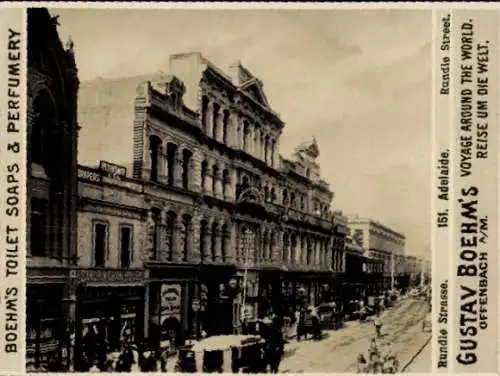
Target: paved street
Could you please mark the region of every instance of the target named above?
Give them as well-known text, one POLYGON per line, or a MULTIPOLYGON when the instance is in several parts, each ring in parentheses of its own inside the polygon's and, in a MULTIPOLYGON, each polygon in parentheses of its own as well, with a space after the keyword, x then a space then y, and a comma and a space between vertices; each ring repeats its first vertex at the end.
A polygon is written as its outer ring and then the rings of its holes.
MULTIPOLYGON (((346 327, 340 330, 328 332, 328 337, 320 341, 307 340, 298 343, 294 341, 287 346, 292 350, 290 355, 283 360, 280 367, 280 372, 296 373, 333 372, 356 372, 356 358, 359 353, 366 353, 370 338, 374 336, 373 322, 371 320, 365 323, 360 323, 356 321, 346 323, 346 327)), ((385 311, 381 316, 384 337, 383 341, 391 341, 393 345, 393 351, 397 356, 402 368, 417 353, 430 335, 429 332, 422 332, 422 320, 428 312, 428 306, 423 300, 407 299, 399 302, 392 308, 385 311)), ((429 355, 427 362, 431 363, 429 355)))
POLYGON ((404 371, 404 373, 429 373, 432 371, 431 362, 431 342, 429 342, 423 349, 420 354, 416 357, 404 371))

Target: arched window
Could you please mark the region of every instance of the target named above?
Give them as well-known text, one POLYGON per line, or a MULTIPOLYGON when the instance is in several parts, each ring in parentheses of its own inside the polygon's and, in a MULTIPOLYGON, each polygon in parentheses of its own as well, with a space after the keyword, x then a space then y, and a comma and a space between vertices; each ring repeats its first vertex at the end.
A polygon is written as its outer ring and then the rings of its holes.
POLYGON ((168 143, 167 146, 167 167, 168 165, 167 181, 168 185, 173 185, 175 177, 177 165, 176 167, 176 161, 177 145, 176 145, 172 143, 168 143))
POLYGON ((184 261, 188 261, 189 247, 190 242, 188 242, 188 238, 191 225, 191 217, 188 215, 184 215, 182 218, 182 224, 180 238, 181 236, 181 242, 182 260, 184 261))
POLYGON ((219 172, 219 167, 216 165, 214 165, 212 169, 213 174, 212 175, 212 191, 215 196, 217 185, 217 179, 219 172))
POLYGON ((227 144, 229 140, 229 134, 228 130, 229 124, 229 117, 230 115, 228 110, 226 110, 224 111, 223 122, 223 140, 224 144, 227 144))
POLYGON ((187 190, 189 187, 190 169, 190 165, 193 153, 186 149, 184 150, 183 151, 183 161, 182 182, 182 187, 187 190))
POLYGON ((213 104, 212 123, 212 127, 213 133, 212 137, 215 139, 219 138, 218 137, 219 127, 218 119, 220 110, 220 106, 216 103, 213 104))
POLYGON ((200 224, 200 236, 199 240, 200 248, 200 255, 203 261, 208 255, 209 250, 207 249, 206 248, 207 242, 206 244, 205 238, 207 235, 208 225, 206 220, 202 220, 200 224))
POLYGON ((226 200, 229 196, 230 180, 229 171, 226 169, 224 169, 223 172, 222 180, 223 184, 223 195, 226 200))
POLYGON ((282 204, 285 206, 287 206, 289 202, 288 194, 288 190, 286 189, 284 189, 282 195, 282 204))
POLYGON ((282 261, 283 263, 287 263, 288 261, 288 253, 290 250, 290 238, 288 233, 284 233, 283 236, 283 248, 282 261))
POLYGON ((269 164, 269 158, 270 152, 269 147, 270 149, 269 135, 267 135, 265 136, 264 145, 264 159, 267 164, 269 164))
POLYGON ((174 241, 174 237, 176 213, 171 211, 170 210, 167 214, 166 219, 166 236, 165 241, 166 253, 167 261, 173 261, 174 241))
POLYGON ((300 208, 301 210, 305 210, 305 197, 306 196, 302 195, 300 197, 300 208))
POLYGON ((31 116, 31 133, 29 139, 29 149, 31 153, 31 158, 32 162, 41 165, 45 165, 45 152, 49 146, 47 143, 46 135, 48 134, 50 128, 55 126, 56 116, 54 105, 51 97, 45 90, 33 100, 33 106, 30 110, 31 116))
POLYGON ((208 98, 205 96, 202 97, 201 108, 201 122, 202 128, 206 133, 207 127, 207 118, 208 102, 208 98))
POLYGON ((272 203, 275 203, 277 196, 276 197, 276 192, 274 187, 272 187, 271 190, 270 194, 270 198, 272 203))
POLYGON ((260 260, 265 260, 266 258, 266 250, 268 242, 268 233, 267 231, 263 231, 262 233, 261 231, 262 237, 260 244, 260 260))
POLYGON ((291 195, 290 202, 290 206, 295 209, 296 207, 296 196, 295 192, 292 192, 291 195))
POLYGON ((153 222, 149 224, 151 227, 152 246, 151 259, 153 260, 157 260, 158 258, 160 239, 159 240, 160 232, 159 230, 160 226, 160 210, 156 208, 152 208, 150 213, 151 215, 151 222, 153 222))
POLYGON ((217 244, 216 240, 217 234, 217 223, 214 221, 212 225, 211 241, 211 252, 212 260, 215 260, 216 258, 216 248, 217 244))
POLYGON ((270 165, 274 167, 275 154, 276 150, 276 143, 273 139, 271 142, 271 154, 270 159, 271 157, 270 164, 270 165))
POLYGON ((248 121, 244 120, 243 133, 243 150, 247 152, 248 152, 249 142, 250 131, 250 127, 248 121))
POLYGON ((269 200, 269 189, 267 185, 264 188, 264 196, 265 202, 268 202, 269 200))
POLYGON ((160 160, 159 157, 161 146, 161 139, 156 136, 150 136, 149 141, 149 148, 151 165, 150 178, 151 181, 156 182, 158 181, 159 165, 160 160))
POLYGON ((227 256, 228 248, 227 250, 228 244, 228 238, 229 234, 228 233, 228 226, 225 222, 222 227, 222 239, 221 243, 222 253, 222 261, 227 261, 227 256))
POLYGON ((205 191, 206 186, 206 182, 208 170, 208 163, 205 159, 201 164, 201 180, 202 190, 205 191))

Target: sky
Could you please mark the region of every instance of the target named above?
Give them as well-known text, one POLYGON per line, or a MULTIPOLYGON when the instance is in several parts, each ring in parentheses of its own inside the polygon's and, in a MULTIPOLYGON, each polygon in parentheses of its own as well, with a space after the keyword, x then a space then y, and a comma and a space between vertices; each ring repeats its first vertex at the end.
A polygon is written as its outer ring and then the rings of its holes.
POLYGON ((168 72, 169 54, 198 51, 226 72, 230 62, 238 60, 262 81, 269 103, 286 124, 280 143, 280 153, 287 157, 298 144, 316 137, 320 148, 319 162, 322 175, 330 184, 335 195, 332 205, 333 210, 341 210, 346 214, 372 218, 405 234, 407 238, 407 253, 430 258, 431 141, 431 12, 423 10, 236 10, 128 10, 80 9, 73 8, 49 10, 59 16, 59 33, 63 43, 70 35, 73 41, 80 80, 84 81, 100 78, 108 79, 154 73, 160 71, 168 72))

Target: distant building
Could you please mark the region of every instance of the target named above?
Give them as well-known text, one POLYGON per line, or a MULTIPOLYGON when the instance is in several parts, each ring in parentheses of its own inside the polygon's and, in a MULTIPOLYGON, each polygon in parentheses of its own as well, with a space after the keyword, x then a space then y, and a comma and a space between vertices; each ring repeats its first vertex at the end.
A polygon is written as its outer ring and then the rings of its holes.
POLYGON ((393 287, 397 287, 403 282, 404 276, 404 267, 406 239, 404 235, 376 221, 370 219, 354 217, 349 220, 349 226, 352 233, 352 238, 357 244, 365 249, 365 255, 370 258, 382 261, 382 281, 384 290, 388 290, 393 287))

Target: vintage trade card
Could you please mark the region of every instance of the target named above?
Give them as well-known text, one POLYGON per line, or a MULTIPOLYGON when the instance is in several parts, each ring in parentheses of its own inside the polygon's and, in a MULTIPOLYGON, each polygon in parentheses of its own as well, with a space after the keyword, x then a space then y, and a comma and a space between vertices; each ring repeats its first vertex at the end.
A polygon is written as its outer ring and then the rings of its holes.
POLYGON ((496 375, 499 371, 499 280, 498 235, 500 6, 492 3, 132 3, 27 3, 3 2, 0 13, 0 374, 116 372, 225 373, 391 373, 496 375))

